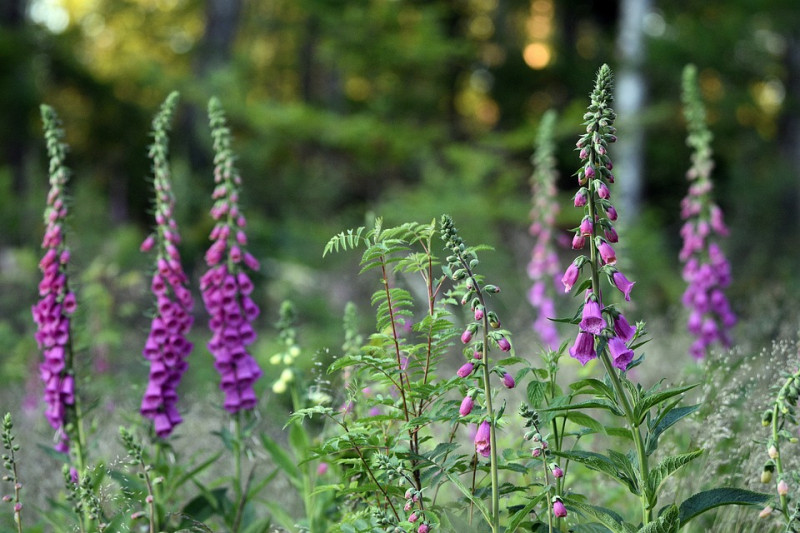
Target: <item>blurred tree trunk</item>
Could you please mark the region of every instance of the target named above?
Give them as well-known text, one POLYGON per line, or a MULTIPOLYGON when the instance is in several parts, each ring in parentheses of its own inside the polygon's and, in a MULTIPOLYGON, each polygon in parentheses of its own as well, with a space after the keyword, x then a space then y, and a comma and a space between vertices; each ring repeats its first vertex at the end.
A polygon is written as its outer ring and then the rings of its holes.
POLYGON ((3 157, 10 167, 12 178, 12 189, 16 195, 22 195, 26 189, 25 182, 24 161, 30 139, 21 132, 28 130, 24 126, 29 120, 29 114, 32 110, 30 87, 31 82, 29 64, 18 51, 26 49, 25 18, 26 0, 3 0, 0 4, 0 64, 4 65, 5 74, 0 77, 0 82, 13 105, 7 107, 0 129, 3 157))
MULTIPOLYGON (((197 48, 197 52, 194 58, 194 70, 196 78, 202 83, 207 81, 214 73, 229 64, 242 10, 242 0, 206 0, 205 5, 206 18, 204 35, 197 48)), ((203 136, 207 136, 207 129, 205 123, 205 107, 201 109, 189 104, 183 116, 182 127, 187 133, 187 153, 191 170, 196 171, 208 165, 208 156, 199 140, 203 136)), ((219 97, 224 101, 225 95, 220 93, 219 97)))
MULTIPOLYGON (((785 104, 785 111, 780 118, 778 142, 780 151, 790 167, 796 180, 800 180, 800 32, 795 26, 786 37, 786 50, 784 63, 786 71, 785 84, 786 99, 785 104)), ((786 214, 793 220, 797 220, 797 207, 800 203, 800 181, 796 181, 796 186, 793 201, 788 201, 784 204, 791 207, 794 212, 786 214)))
POLYGON ((624 215, 626 223, 634 223, 640 214, 643 184, 643 172, 645 133, 641 119, 646 97, 646 85, 642 69, 645 57, 645 48, 643 36, 643 26, 645 17, 650 9, 651 0, 622 0, 620 7, 620 17, 617 42, 620 65, 617 70, 616 81, 615 109, 619 118, 617 123, 619 140, 616 149, 614 174, 619 177, 619 190, 621 194, 618 207, 624 215))

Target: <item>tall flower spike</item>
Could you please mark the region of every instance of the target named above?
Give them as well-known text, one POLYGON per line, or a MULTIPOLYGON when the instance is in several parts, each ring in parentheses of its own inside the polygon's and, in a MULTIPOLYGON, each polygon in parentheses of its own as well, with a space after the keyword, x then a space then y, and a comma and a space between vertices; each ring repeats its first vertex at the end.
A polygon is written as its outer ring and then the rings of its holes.
POLYGON ((44 384, 45 416, 52 427, 57 430, 59 441, 55 448, 61 452, 68 453, 70 438, 66 429, 75 416, 74 378, 70 320, 77 307, 75 295, 68 286, 68 267, 70 253, 65 241, 65 228, 67 209, 65 190, 70 171, 63 165, 67 146, 62 142, 64 134, 55 111, 50 106, 42 105, 41 110, 49 159, 50 188, 44 213, 45 232, 41 247, 46 251, 38 266, 44 275, 39 285, 39 301, 32 309, 33 318, 37 326, 35 338, 44 360, 39 366, 40 376, 44 384))
POLYGON ((176 406, 178 397, 176 389, 188 365, 186 359, 194 347, 187 337, 193 323, 193 300, 177 247, 180 241, 178 227, 174 217, 175 199, 172 191, 171 176, 168 160, 169 132, 170 124, 178 98, 178 92, 173 92, 166 99, 153 121, 153 141, 148 154, 153 162, 154 208, 156 223, 155 231, 145 239, 141 247, 144 252, 156 249, 155 266, 151 286, 155 301, 155 311, 151 322, 150 331, 142 354, 150 363, 149 381, 141 403, 140 411, 143 416, 153 421, 156 434, 162 438, 169 436, 176 425, 183 421, 176 406))
MULTIPOLYGON (((554 323, 548 319, 556 315, 553 295, 558 289, 559 282, 557 275, 560 270, 558 258, 553 245, 553 230, 559 209, 556 199, 556 188, 555 183, 558 177, 555 165, 553 134, 556 118, 556 112, 550 109, 542 117, 538 133, 535 152, 532 158, 534 170, 530 180, 533 200, 530 231, 535 241, 527 271, 533 283, 528 295, 529 302, 538 314, 532 326, 543 344, 553 350, 557 350, 559 343, 559 335, 554 323)), ((579 203, 583 197, 577 194, 575 202, 579 203)))
POLYGON ((597 336, 609 337, 604 350, 608 350, 615 366, 625 371, 633 358, 633 353, 626 345, 633 337, 632 329, 623 318, 617 327, 609 328, 605 318, 606 313, 619 315, 613 308, 604 309, 602 295, 599 285, 599 274, 604 273, 612 286, 620 290, 625 300, 629 300, 634 283, 628 280, 616 267, 617 259, 615 252, 609 242, 617 242, 619 237, 612 223, 617 219, 617 214, 610 202, 611 195, 610 184, 614 183, 613 164, 608 154, 608 145, 616 141, 614 122, 616 116, 610 105, 612 98, 612 72, 606 64, 599 69, 589 109, 584 115, 586 130, 577 143, 582 166, 577 173, 580 201, 574 201, 575 206, 583 209, 579 233, 589 244, 590 257, 582 256, 577 257, 564 274, 562 281, 568 293, 579 280, 581 267, 588 263, 590 267, 591 287, 585 302, 580 323, 580 332, 569 352, 571 356, 583 364, 598 356, 596 350, 597 336), (598 235, 601 230, 606 237, 598 235))
POLYGON ((706 125, 704 108, 697 86, 697 71, 693 65, 686 65, 683 74, 683 93, 684 111, 688 128, 687 144, 692 148, 691 166, 686 175, 690 183, 688 194, 681 202, 681 216, 684 221, 681 231, 683 245, 679 257, 684 264, 683 277, 688 285, 681 300, 690 313, 686 328, 697 338, 690 348, 691 355, 696 359, 702 359, 716 342, 728 348, 731 344, 730 330, 737 320, 723 291, 731 282, 729 263, 715 241, 715 236, 726 236, 729 232, 723 221, 722 211, 712 200, 713 185, 711 174, 714 165, 711 146, 712 135, 706 125))
POLYGON ((245 234, 246 221, 238 205, 241 179, 234 165, 234 156, 230 147, 230 134, 221 105, 215 97, 209 103, 209 115, 215 154, 213 205, 211 214, 216 223, 209 238, 213 241, 205 256, 208 269, 201 279, 201 288, 204 304, 210 316, 209 325, 213 335, 207 346, 215 359, 214 365, 221 376, 220 388, 225 393, 224 408, 231 413, 253 409, 258 401, 252 386, 263 373, 246 348, 255 341, 256 335, 252 323, 259 314, 259 309, 250 296, 254 286, 244 268, 258 270, 258 261, 245 250, 247 242, 245 234))

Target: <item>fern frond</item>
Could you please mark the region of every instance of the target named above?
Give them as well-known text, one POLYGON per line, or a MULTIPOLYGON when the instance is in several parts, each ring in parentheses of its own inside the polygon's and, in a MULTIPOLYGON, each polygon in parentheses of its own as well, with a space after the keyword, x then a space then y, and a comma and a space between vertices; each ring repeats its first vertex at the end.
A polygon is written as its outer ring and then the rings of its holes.
POLYGON ((328 253, 333 252, 345 251, 355 249, 363 244, 365 245, 369 243, 369 238, 372 232, 368 232, 363 238, 362 234, 366 228, 362 226, 355 229, 349 229, 338 234, 331 238, 325 246, 323 253, 324 258, 328 253))

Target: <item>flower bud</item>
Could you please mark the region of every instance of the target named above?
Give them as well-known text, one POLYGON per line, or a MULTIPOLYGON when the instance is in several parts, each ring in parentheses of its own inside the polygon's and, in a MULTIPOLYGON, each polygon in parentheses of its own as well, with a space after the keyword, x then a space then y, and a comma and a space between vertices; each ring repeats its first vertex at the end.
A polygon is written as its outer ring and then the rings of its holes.
POLYGON ((563 518, 567 516, 567 511, 563 503, 559 498, 553 504, 553 512, 556 517, 563 518))
POLYGON ((779 495, 784 496, 788 494, 789 490, 788 485, 785 480, 780 480, 777 485, 777 491, 779 495))
POLYGON ((759 513, 759 518, 766 518, 773 512, 773 508, 772 507, 768 505, 759 513))
POLYGON ((424 523, 420 525, 417 531, 417 533, 429 533, 430 528, 429 527, 426 523, 424 523))
POLYGON ((408 517, 408 521, 411 523, 413 523, 417 521, 418 520, 418 516, 415 511, 408 517))
POLYGON ((457 374, 460 377, 464 378, 468 376, 473 372, 474 368, 474 364, 471 362, 467 362, 458 369, 457 374))
POLYGON ((511 347, 510 343, 509 342, 504 336, 500 336, 497 340, 498 347, 503 351, 506 352, 510 351, 511 347))
POLYGON ((768 450, 768 454, 771 459, 776 459, 779 455, 779 454, 778 450, 774 444, 770 446, 768 450))
POLYGON ((560 478, 564 476, 564 473, 562 469, 557 465, 553 465, 552 469, 552 473, 555 478, 560 478))
POLYGON ((503 376, 503 383, 505 387, 509 389, 513 389, 515 386, 515 381, 513 377, 507 371, 503 376))
POLYGON ((762 471, 761 478, 761 483, 766 484, 770 483, 772 479, 772 471, 770 470, 765 469, 762 471))
POLYGON ((484 316, 484 307, 479 305, 475 307, 474 312, 474 317, 476 321, 482 320, 484 316))
POLYGON ((474 399, 468 395, 464 397, 460 406, 459 412, 461 416, 466 416, 470 414, 472 410, 474 405, 474 399))

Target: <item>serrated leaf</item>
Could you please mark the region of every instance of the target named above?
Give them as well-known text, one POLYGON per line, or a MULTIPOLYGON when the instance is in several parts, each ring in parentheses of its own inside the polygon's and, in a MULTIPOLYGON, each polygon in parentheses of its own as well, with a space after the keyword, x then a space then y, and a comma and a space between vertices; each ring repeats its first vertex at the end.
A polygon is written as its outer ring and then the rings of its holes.
POLYGON ((682 527, 692 519, 706 511, 722 505, 747 505, 762 506, 774 498, 771 494, 760 493, 744 489, 734 488, 717 488, 701 492, 694 495, 682 502, 679 509, 680 513, 680 525, 682 527))
POLYGON ((627 479, 630 477, 622 470, 608 457, 602 454, 596 452, 580 451, 561 451, 551 450, 552 455, 578 462, 593 470, 604 473, 616 480, 624 483, 632 492, 636 493, 637 488, 633 485, 634 481, 627 479))
POLYGON ((660 514, 656 520, 639 529, 638 533, 676 533, 679 531, 680 527, 679 511, 677 506, 673 504, 660 514))
POLYGON ((651 393, 646 393, 634 406, 634 417, 640 425, 645 416, 651 408, 668 399, 688 391, 696 387, 699 384, 693 384, 680 387, 678 387, 659 392, 651 393))
POLYGON ((531 380, 527 386, 527 396, 529 405, 535 409, 539 409, 545 402, 546 397, 547 383, 535 380, 531 380))
POLYGON ((579 501, 569 496, 563 496, 562 499, 566 506, 575 510, 584 515, 589 516, 597 520, 606 527, 613 533, 636 533, 636 528, 629 524, 625 523, 621 516, 611 510, 602 507, 589 505, 579 501))
POLYGON ((663 432, 670 427, 685 417, 693 413, 699 408, 701 404, 691 405, 693 406, 676 407, 663 414, 655 423, 655 427, 650 430, 647 436, 645 444, 645 450, 647 455, 651 455, 657 448, 658 443, 658 439, 663 432))
POLYGON ((614 401, 615 395, 612 389, 604 382, 594 378, 586 378, 570 384, 570 389, 576 394, 583 394, 591 392, 604 396, 609 400, 614 401), (584 389, 590 389, 585 392, 584 389))
POLYGON ((649 472, 648 478, 647 482, 651 497, 655 495, 663 482, 672 474, 682 467, 703 454, 702 448, 694 451, 678 455, 667 457, 661 460, 657 466, 649 472))

